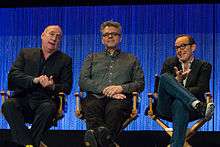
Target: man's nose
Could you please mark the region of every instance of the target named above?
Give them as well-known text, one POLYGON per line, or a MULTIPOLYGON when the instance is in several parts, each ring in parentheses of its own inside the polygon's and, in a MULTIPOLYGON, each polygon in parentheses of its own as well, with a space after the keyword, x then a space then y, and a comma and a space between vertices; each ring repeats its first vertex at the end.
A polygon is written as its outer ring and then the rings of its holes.
POLYGON ((112 38, 113 36, 114 35, 110 33, 109 35, 108 33, 108 38, 112 38))

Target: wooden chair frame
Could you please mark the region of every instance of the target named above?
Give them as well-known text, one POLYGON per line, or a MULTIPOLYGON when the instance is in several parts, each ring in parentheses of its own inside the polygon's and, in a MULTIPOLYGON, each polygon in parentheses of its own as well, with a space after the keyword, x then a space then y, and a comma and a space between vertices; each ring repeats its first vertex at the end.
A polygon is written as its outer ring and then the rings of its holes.
MULTIPOLYGON (((126 120, 123 124, 121 130, 125 129, 128 125, 129 124, 138 117, 137 105, 138 101, 138 93, 136 92, 134 92, 132 93, 133 97, 133 101, 132 110, 130 114, 130 117, 126 119, 126 120)), ((83 92, 75 92, 74 95, 76 99, 75 115, 78 118, 83 120, 83 118, 84 120, 82 111, 81 107, 81 103, 80 102, 83 94, 81 93, 83 92)))
MULTIPOLYGON (((159 81, 159 76, 156 75, 155 78, 155 82, 154 93, 148 93, 149 105, 148 115, 152 120, 156 121, 156 123, 160 125, 169 136, 172 137, 173 132, 172 131, 163 121, 153 110, 153 103, 158 96, 158 92, 157 94, 159 81)), ((198 130, 208 121, 212 118, 200 118, 202 119, 198 119, 194 125, 190 128, 187 131, 184 144, 184 147, 191 147, 191 146, 188 141, 196 132, 198 130)), ((206 103, 208 103, 212 102, 212 97, 210 93, 211 92, 207 92, 206 94, 205 92, 206 103)))
MULTIPOLYGON (((58 101, 59 102, 58 105, 57 113, 53 121, 54 126, 58 125, 57 124, 57 122, 58 120, 63 118, 64 116, 64 112, 65 114, 64 110, 64 106, 66 102, 66 97, 64 93, 63 92, 59 92, 57 96, 53 96, 52 99, 56 99, 57 97, 59 98, 58 101)), ((7 91, 2 90, 1 92, 0 90, 0 94, 2 99, 2 104, 7 100, 5 99, 10 99, 11 97, 11 91, 7 90, 7 91)))

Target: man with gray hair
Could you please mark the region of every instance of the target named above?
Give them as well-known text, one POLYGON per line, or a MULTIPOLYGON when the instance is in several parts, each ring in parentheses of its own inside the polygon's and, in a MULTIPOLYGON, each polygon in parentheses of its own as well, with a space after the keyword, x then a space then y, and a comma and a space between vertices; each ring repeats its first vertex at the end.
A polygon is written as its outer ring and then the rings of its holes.
POLYGON ((119 45, 122 39, 121 31, 121 27, 120 23, 112 21, 105 21, 101 26, 100 30, 102 34, 102 42, 105 47, 104 51, 99 53, 95 53, 91 54, 87 57, 81 70, 79 85, 81 90, 87 93, 87 96, 84 102, 83 112, 86 120, 87 130, 84 138, 86 147, 87 146, 95 147, 100 146, 105 147, 116 146, 114 141, 121 128, 124 121, 128 118, 132 108, 132 92, 139 92, 143 91, 144 87, 144 75, 141 67, 136 57, 130 54, 122 52, 119 48, 119 45))

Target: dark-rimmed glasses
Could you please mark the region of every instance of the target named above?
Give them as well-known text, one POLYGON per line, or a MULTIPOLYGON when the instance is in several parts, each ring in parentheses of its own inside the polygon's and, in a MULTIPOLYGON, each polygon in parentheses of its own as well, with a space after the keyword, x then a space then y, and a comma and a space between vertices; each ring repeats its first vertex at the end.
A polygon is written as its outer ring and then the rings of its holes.
POLYGON ((180 49, 181 50, 185 49, 188 45, 193 45, 190 43, 186 44, 182 44, 178 46, 175 46, 175 49, 178 50, 180 49))
POLYGON ((101 35, 104 37, 109 37, 110 35, 114 37, 116 36, 120 36, 121 34, 116 32, 112 32, 110 33, 105 33, 101 35))

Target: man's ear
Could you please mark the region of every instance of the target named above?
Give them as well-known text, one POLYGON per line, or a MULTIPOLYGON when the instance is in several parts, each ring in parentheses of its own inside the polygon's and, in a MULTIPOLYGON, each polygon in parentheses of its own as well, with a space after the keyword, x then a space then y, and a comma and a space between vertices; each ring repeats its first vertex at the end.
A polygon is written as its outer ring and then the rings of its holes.
POLYGON ((42 40, 45 35, 44 31, 41 35, 41 38, 42 40))
POLYGON ((195 51, 197 46, 195 45, 197 44, 193 44, 192 46, 191 44, 191 48, 193 52, 195 51))

